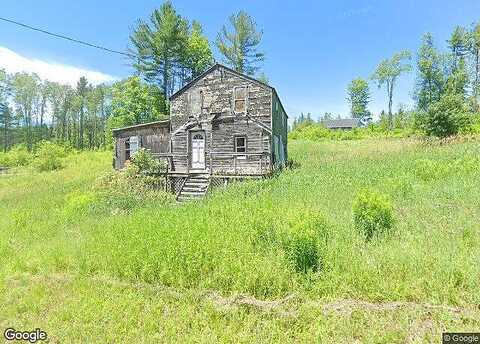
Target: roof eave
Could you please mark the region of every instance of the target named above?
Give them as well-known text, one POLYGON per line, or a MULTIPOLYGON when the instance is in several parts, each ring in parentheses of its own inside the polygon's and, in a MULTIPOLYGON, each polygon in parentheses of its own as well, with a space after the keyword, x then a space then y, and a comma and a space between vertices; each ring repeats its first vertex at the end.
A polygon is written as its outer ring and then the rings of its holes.
POLYGON ((126 130, 140 128, 158 124, 170 124, 170 119, 167 120, 163 120, 146 123, 142 123, 140 124, 134 125, 118 128, 112 129, 113 134, 126 130))

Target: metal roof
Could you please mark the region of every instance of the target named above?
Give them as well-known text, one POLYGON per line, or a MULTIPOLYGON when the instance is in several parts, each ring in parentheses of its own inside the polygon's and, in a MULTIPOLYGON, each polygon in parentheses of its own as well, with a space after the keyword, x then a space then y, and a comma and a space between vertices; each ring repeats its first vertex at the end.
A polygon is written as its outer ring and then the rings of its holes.
POLYGON ((327 128, 353 128, 358 127, 362 124, 361 123, 360 119, 354 118, 346 118, 348 119, 343 119, 323 120, 321 121, 322 125, 323 125, 327 128))
POLYGON ((116 128, 112 130, 114 133, 120 131, 131 129, 140 128, 158 124, 163 124, 168 125, 170 124, 170 120, 159 120, 161 121, 156 121, 152 122, 139 124, 135 125, 128 126, 120 128, 116 128))

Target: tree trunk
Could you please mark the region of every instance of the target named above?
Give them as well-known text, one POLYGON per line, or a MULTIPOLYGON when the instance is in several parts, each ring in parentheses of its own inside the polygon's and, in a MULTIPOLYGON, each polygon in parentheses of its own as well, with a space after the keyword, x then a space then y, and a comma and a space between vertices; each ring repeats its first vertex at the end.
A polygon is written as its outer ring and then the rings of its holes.
POLYGON ((46 101, 45 97, 43 97, 41 105, 40 114, 40 138, 42 139, 44 138, 43 131, 44 133, 43 127, 44 117, 45 111, 46 101))
POLYGON ((480 64, 480 50, 478 50, 477 49, 475 59, 476 57, 475 70, 475 76, 474 95, 474 100, 476 108, 476 111, 479 111, 478 93, 479 89, 479 84, 480 64))
POLYGON ((388 104, 388 113, 389 129, 391 130, 393 127, 393 116, 392 112, 393 94, 393 81, 392 81, 387 84, 388 92, 389 103, 388 104))
POLYGON ((8 146, 8 125, 9 119, 7 113, 5 113, 6 118, 5 116, 4 129, 4 152, 7 152, 8 146))
POLYGON ((80 149, 83 149, 84 144, 83 146, 84 128, 84 113, 83 104, 80 110, 80 114, 79 133, 79 145, 80 149))

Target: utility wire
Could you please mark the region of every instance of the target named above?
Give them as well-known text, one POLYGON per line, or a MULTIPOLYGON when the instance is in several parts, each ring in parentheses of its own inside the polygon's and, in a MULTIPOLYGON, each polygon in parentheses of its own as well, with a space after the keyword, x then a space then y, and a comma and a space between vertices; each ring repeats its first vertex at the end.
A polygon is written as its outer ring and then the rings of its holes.
POLYGON ((87 46, 105 51, 112 53, 118 54, 132 58, 138 58, 138 56, 134 54, 115 50, 94 44, 83 41, 70 37, 64 35, 58 34, 51 32, 38 28, 6 18, 0 17, 0 20, 6 22, 29 29, 35 31, 46 34, 51 36, 69 41, 87 46))

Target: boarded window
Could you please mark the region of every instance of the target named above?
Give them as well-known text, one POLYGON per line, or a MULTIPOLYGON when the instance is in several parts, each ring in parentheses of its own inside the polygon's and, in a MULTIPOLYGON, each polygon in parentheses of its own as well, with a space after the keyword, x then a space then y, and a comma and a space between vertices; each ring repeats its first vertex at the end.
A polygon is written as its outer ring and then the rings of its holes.
POLYGON ((242 112, 246 112, 247 96, 247 88, 243 86, 241 87, 235 87, 234 90, 234 112, 238 113, 242 112))
POLYGON ((200 114, 202 106, 201 102, 202 92, 198 89, 192 89, 189 93, 190 96, 189 101, 189 109, 190 115, 196 116, 200 114))

